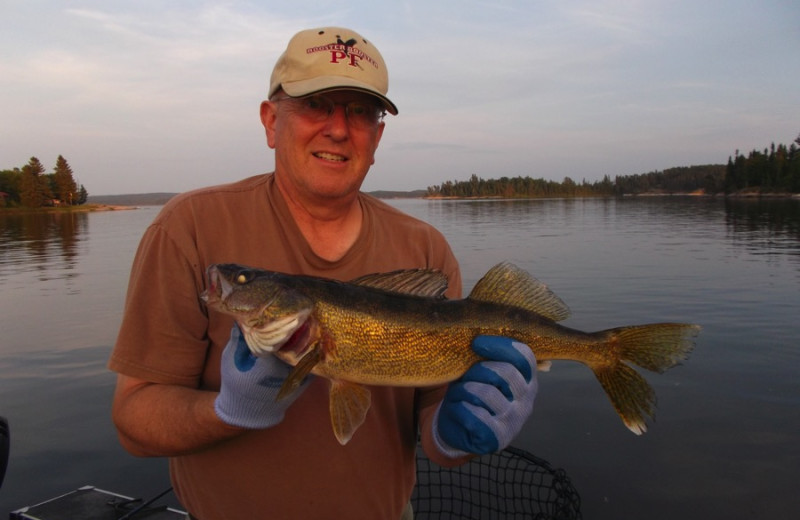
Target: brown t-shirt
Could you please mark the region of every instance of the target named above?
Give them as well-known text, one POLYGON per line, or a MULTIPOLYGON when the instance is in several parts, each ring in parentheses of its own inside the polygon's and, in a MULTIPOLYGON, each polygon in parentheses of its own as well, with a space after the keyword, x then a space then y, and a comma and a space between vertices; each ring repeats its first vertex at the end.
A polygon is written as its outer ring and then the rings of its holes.
MULTIPOLYGON (((144 234, 133 264, 122 325, 109 365, 113 371, 153 382, 213 390, 220 389, 220 355, 229 337, 233 318, 207 309, 198 296, 205 288, 205 269, 211 263, 237 263, 271 270, 347 280, 371 273, 423 267, 440 269, 449 277, 448 297, 460 297, 461 280, 457 262, 443 236, 430 226, 362 193, 359 198, 365 220, 355 244, 340 261, 332 262, 316 257, 295 223, 270 173, 221 186, 202 189, 175 197, 164 208, 144 234)), ((372 403, 365 422, 345 447, 338 444, 332 432, 328 407, 328 383, 318 376, 287 412, 284 421, 271 429, 251 431, 198 453, 170 458, 170 469, 177 496, 191 513, 202 520, 281 518, 344 518, 397 519, 410 496, 415 481, 415 450, 418 423, 426 451, 434 460, 442 458, 431 445, 429 430, 432 413, 444 390, 371 387, 372 403)))

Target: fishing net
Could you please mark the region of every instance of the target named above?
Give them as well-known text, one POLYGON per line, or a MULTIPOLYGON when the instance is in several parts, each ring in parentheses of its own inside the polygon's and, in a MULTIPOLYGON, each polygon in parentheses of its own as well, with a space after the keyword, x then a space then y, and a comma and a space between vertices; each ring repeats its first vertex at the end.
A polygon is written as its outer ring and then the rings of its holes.
POLYGON ((417 483, 411 498, 415 520, 436 519, 504 519, 566 520, 581 519, 579 495, 562 469, 553 469, 548 462, 520 449, 510 447, 500 452, 476 458, 464 465, 453 468, 443 468, 430 461, 418 446, 417 451, 417 483))

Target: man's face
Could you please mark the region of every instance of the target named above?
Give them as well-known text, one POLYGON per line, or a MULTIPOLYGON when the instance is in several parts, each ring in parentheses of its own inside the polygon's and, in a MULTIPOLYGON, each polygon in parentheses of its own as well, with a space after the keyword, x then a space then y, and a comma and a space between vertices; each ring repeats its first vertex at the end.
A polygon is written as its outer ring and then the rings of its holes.
POLYGON ((268 145, 275 150, 276 164, 276 175, 285 189, 292 190, 293 196, 322 203, 327 199, 336 199, 357 193, 370 167, 374 162, 374 156, 384 129, 384 122, 378 117, 363 117, 362 109, 374 110, 378 103, 375 97, 355 91, 334 91, 316 97, 296 98, 282 98, 283 94, 278 95, 279 101, 264 102, 261 107, 261 116, 267 135, 268 145))

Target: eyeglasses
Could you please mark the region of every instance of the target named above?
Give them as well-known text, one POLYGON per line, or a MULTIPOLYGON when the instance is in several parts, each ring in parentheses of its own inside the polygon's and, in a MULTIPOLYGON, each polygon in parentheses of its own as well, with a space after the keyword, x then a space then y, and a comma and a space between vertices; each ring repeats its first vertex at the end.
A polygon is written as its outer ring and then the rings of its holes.
POLYGON ((313 95, 299 98, 283 97, 276 97, 271 101, 289 101, 296 113, 310 121, 317 123, 325 122, 333 115, 336 105, 344 106, 346 118, 349 124, 358 129, 370 129, 379 123, 385 115, 383 108, 373 103, 365 101, 350 101, 346 103, 336 102, 327 97, 320 95, 313 95))

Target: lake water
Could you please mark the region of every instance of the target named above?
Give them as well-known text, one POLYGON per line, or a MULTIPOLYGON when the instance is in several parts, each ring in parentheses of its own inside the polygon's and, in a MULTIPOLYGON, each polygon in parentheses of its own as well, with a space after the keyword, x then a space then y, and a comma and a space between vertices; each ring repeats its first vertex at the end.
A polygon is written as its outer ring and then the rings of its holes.
MULTIPOLYGON (((533 416, 514 444, 565 470, 580 494, 585 519, 699 519, 792 518, 800 512, 800 378, 800 200, 734 201, 678 197, 610 200, 450 201, 397 200, 390 203, 437 226, 448 238, 462 266, 466 291, 496 262, 513 261, 550 286, 573 310, 565 325, 586 330, 657 321, 687 321, 704 326, 691 359, 663 375, 647 376, 659 396, 658 419, 644 436, 635 436, 624 427, 589 370, 575 363, 555 363, 551 372, 540 375, 540 390, 533 416)), ((67 215, 0 216, 0 414, 10 419, 12 456, 0 498, 0 515, 87 484, 133 496, 152 497, 169 486, 165 460, 136 459, 119 448, 108 414, 115 376, 104 368, 119 325, 128 272, 140 235, 160 208, 146 207, 137 210, 67 215)))

